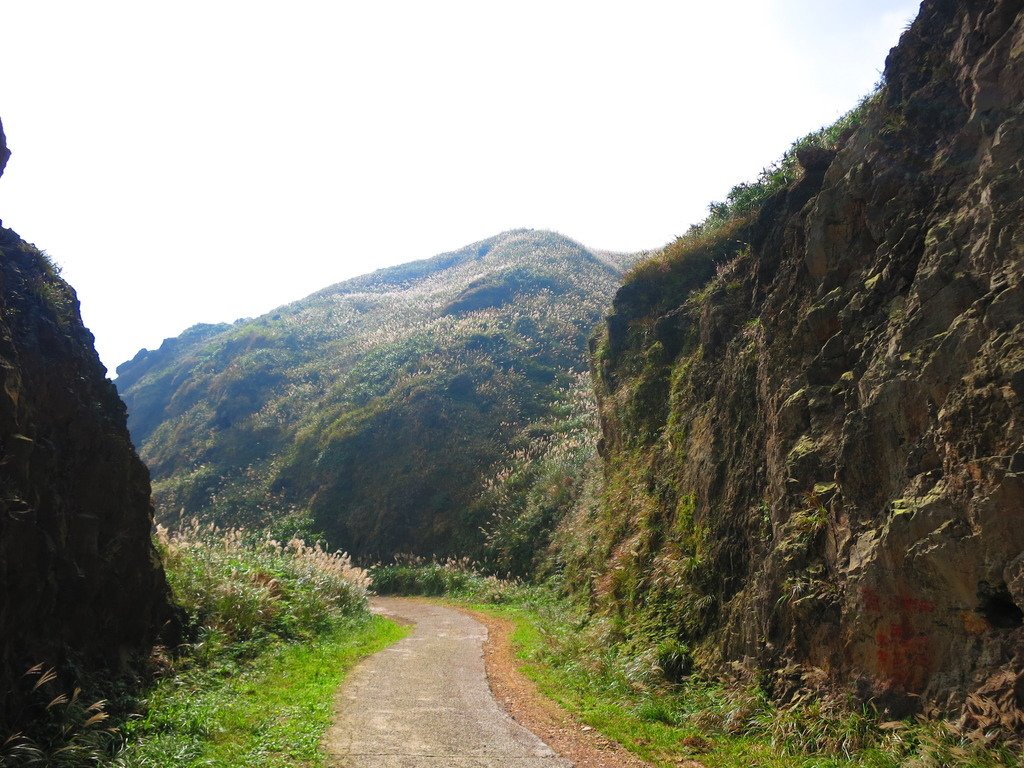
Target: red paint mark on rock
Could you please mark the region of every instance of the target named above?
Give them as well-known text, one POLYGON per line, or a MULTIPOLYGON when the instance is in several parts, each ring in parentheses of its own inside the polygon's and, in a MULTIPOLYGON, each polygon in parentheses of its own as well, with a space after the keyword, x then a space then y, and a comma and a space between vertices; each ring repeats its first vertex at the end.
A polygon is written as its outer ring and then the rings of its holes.
POLYGON ((874 612, 879 612, 881 609, 881 599, 876 590, 870 587, 861 587, 861 599, 864 607, 867 611, 874 612))
POLYGON ((900 604, 900 608, 903 613, 916 614, 926 614, 933 613, 935 609, 934 603, 927 600, 904 596, 899 598, 900 604))
POLYGON ((865 613, 875 614, 878 628, 874 635, 876 674, 880 684, 888 690, 916 693, 924 689, 933 670, 934 662, 930 633, 936 606, 932 601, 916 596, 898 588, 887 594, 880 593, 875 587, 865 586, 860 589, 861 604, 865 613))
POLYGON ((931 671, 932 663, 932 653, 930 639, 927 633, 917 630, 907 621, 901 619, 876 633, 878 673, 889 687, 901 689, 908 692, 918 692, 923 690, 931 671))

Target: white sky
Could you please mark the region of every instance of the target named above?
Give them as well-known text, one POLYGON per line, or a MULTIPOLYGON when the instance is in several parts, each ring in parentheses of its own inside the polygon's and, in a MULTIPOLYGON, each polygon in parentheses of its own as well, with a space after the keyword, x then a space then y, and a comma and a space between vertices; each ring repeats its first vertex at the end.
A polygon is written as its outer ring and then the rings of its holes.
POLYGON ((517 227, 554 229, 595 248, 633 251, 662 245, 704 216, 707 205, 778 157, 795 138, 840 116, 877 82, 888 50, 916 12, 917 0, 655 0, 281 1, 0 0, 5 40, 0 48, 0 113, 13 155, 0 185, 0 218, 55 258, 77 290, 101 357, 110 368, 194 324, 254 316, 343 279, 387 265, 423 258, 517 227))

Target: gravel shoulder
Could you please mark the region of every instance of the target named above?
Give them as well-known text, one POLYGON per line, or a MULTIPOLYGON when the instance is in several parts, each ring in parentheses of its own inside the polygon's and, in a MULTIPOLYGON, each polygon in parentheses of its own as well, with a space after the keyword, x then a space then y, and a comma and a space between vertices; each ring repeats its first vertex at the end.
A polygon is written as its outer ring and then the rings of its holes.
MULTIPOLYGON (((589 768, 651 768, 649 764, 577 720, 568 712, 540 693, 536 684, 521 672, 510 640, 515 625, 509 620, 465 609, 459 609, 474 617, 488 628, 484 651, 487 677, 495 697, 513 718, 538 736, 556 752, 578 766, 589 768)), ((692 768, 700 768, 701 763, 690 761, 692 768)))

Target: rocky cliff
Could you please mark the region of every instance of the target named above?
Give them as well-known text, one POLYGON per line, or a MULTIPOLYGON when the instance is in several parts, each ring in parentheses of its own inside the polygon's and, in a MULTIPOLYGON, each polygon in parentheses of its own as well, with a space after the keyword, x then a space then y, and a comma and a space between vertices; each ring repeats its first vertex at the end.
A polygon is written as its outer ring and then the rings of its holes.
MULTIPOLYGON (((168 590, 151 541, 152 514, 148 472, 136 456, 127 431, 125 409, 93 349, 93 338, 82 323, 75 294, 45 255, 7 229, 0 229, 0 690, 11 691, 29 667, 41 662, 60 667, 71 661, 85 674, 102 669, 122 670, 133 654, 144 651, 169 615, 168 590)), ((9 154, 0 128, 0 172, 9 154)), ((4 715, 4 699, 0 698, 0 723, 4 715)))
POLYGON ((1024 148, 1024 3, 1014 0, 969 3, 929 0, 886 62, 884 86, 860 125, 834 151, 804 150, 800 178, 768 199, 758 213, 675 244, 633 271, 615 298, 614 311, 593 347, 602 417, 606 485, 595 602, 620 618, 625 632, 661 633, 689 646, 697 662, 717 669, 736 664, 758 673, 783 697, 805 687, 843 686, 898 713, 930 705, 966 711, 968 723, 1020 726, 1024 688, 1024 148))

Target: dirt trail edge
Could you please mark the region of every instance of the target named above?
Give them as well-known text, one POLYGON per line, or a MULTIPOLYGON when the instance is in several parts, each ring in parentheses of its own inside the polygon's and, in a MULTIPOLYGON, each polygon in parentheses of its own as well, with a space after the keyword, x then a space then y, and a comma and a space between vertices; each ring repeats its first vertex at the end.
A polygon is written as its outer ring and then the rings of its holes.
POLYGON ((450 608, 419 601, 396 598, 374 598, 374 611, 416 627, 410 636, 360 663, 349 675, 338 694, 335 721, 324 738, 331 765, 340 768, 532 768, 571 768, 572 763, 557 756, 544 742, 516 722, 498 705, 486 680, 482 646, 488 630, 474 618, 450 608))
MULTIPOLYGON (((494 695, 513 718, 539 736, 559 754, 581 768, 650 768, 650 764, 629 752, 619 744, 603 736, 600 732, 581 723, 571 714, 540 692, 535 682, 526 677, 520 670, 511 640, 514 624, 509 620, 466 609, 459 609, 472 615, 487 626, 488 632, 484 650, 487 676, 494 695)), ((703 764, 694 760, 680 760, 680 768, 704 768, 703 764)))

